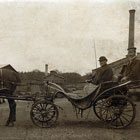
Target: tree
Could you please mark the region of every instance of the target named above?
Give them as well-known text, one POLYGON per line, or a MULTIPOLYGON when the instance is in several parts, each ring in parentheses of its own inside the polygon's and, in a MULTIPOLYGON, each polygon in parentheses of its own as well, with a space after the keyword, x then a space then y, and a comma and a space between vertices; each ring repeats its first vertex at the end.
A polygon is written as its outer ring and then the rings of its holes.
POLYGON ((72 72, 74 73, 70 73, 66 72, 68 73, 62 73, 63 78, 64 77, 66 85, 67 84, 75 84, 81 82, 81 75, 77 73, 72 72))

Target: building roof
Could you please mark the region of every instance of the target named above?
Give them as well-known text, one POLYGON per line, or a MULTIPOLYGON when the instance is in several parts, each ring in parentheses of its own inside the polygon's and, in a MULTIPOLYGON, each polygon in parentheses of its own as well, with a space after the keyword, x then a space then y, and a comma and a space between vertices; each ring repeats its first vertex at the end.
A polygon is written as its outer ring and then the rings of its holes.
POLYGON ((16 72, 18 72, 9 64, 0 64, 0 69, 4 69, 3 68, 12 70, 16 72))
MULTIPOLYGON (((110 66, 113 68, 117 68, 122 66, 123 65, 127 64, 128 60, 126 56, 125 58, 123 58, 111 63, 109 63, 109 67, 110 66)), ((92 72, 96 71, 96 70, 100 68, 95 68, 97 69, 93 69, 92 72)))
POLYGON ((123 65, 127 63, 128 63, 128 58, 123 58, 121 59, 120 59, 116 61, 109 64, 112 68, 117 67, 121 65, 123 65))

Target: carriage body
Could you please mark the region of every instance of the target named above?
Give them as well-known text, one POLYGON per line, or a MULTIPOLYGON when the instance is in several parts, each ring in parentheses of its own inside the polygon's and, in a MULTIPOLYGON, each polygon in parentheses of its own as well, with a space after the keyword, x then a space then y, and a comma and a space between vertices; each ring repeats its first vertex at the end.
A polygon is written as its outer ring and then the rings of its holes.
MULTIPOLYGON (((124 83, 120 84, 116 82, 108 82, 100 84, 92 93, 87 96, 83 98, 78 99, 72 98, 58 85, 53 83, 48 82, 46 85, 48 89, 48 87, 55 88, 57 92, 56 93, 54 96, 53 94, 53 99, 57 93, 61 94, 66 98, 67 98, 70 103, 75 107, 76 111, 76 115, 80 113, 81 113, 81 117, 83 111, 93 106, 93 110, 96 116, 102 121, 106 123, 111 127, 116 128, 124 128, 130 125, 133 121, 135 117, 136 113, 135 105, 131 100, 129 97, 128 91, 128 87, 132 85, 137 84, 137 82, 133 82, 129 81, 124 83)), ((54 104, 52 99, 52 101, 51 102, 47 100, 46 96, 46 100, 40 101, 35 103, 32 108, 31 113, 31 117, 34 123, 39 126, 42 127, 49 127, 51 126, 57 121, 58 117, 58 109, 57 105, 54 104), (36 111, 38 107, 42 109, 44 113, 45 112, 46 112, 46 116, 43 117, 41 113, 40 112, 41 119, 38 118, 38 115, 36 118, 36 111), (51 107, 45 111, 44 107, 44 105, 47 109, 47 105, 51 107), (47 116, 48 112, 49 116, 47 116), (49 120, 45 119, 49 118, 49 120)))

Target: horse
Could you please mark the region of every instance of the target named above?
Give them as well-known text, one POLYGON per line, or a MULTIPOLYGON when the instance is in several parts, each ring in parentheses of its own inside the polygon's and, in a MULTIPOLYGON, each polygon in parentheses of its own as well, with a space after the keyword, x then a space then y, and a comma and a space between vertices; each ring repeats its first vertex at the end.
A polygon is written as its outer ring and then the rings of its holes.
MULTIPOLYGON (((0 83, 1 81, 0 88, 0 94, 3 94, 7 96, 12 95, 13 95, 13 94, 16 89, 17 84, 21 82, 19 75, 20 74, 16 71, 12 69, 4 68, 0 68, 0 83)), ((8 119, 5 125, 8 126, 14 126, 14 122, 16 121, 16 104, 14 99, 9 99, 8 97, 9 108, 10 110, 8 119)))

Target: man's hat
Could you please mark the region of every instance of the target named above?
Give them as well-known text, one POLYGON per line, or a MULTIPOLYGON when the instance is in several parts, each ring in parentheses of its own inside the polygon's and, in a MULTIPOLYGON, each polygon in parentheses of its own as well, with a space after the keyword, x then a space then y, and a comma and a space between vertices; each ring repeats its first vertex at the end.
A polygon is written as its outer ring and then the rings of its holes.
POLYGON ((105 56, 101 56, 99 59, 99 61, 103 61, 106 60, 107 62, 107 58, 105 56))

